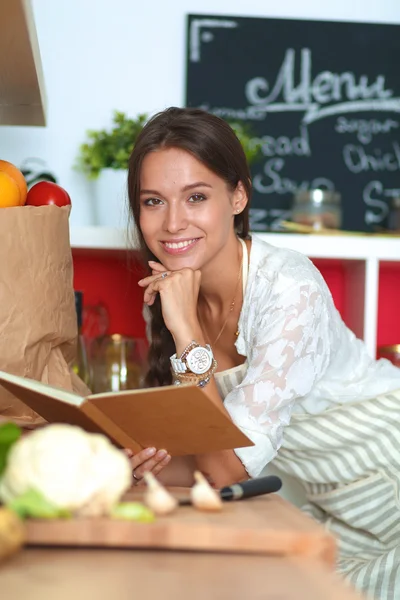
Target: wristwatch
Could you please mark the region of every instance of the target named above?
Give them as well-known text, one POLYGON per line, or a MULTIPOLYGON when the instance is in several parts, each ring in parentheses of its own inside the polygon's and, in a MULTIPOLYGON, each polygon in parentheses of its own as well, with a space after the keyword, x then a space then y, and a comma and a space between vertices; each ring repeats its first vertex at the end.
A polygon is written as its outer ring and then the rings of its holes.
POLYGON ((192 373, 196 375, 202 375, 208 372, 212 368, 214 361, 213 353, 209 344, 202 346, 193 340, 185 349, 179 358, 178 358, 176 354, 170 357, 172 369, 176 376, 186 373, 192 373))

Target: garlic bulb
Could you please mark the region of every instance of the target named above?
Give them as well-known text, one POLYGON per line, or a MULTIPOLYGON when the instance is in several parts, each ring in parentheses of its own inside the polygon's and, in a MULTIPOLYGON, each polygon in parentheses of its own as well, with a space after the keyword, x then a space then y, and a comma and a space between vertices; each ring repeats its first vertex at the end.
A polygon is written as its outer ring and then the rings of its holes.
POLYGON ((222 510, 222 501, 220 497, 214 489, 210 485, 201 472, 197 471, 194 474, 196 482, 194 486, 191 489, 190 493, 192 504, 200 510, 211 511, 217 511, 222 510))
POLYGON ((144 478, 147 485, 147 488, 144 495, 144 503, 157 515, 165 515, 170 513, 177 507, 178 503, 176 499, 159 483, 152 473, 146 471, 144 478))

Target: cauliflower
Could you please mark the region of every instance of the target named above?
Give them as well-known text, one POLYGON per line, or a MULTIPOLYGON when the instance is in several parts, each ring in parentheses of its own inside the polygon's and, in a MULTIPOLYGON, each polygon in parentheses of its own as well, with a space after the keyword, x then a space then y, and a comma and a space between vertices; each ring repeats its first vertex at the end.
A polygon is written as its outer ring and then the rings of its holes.
POLYGON ((109 514, 122 495, 131 486, 131 467, 130 462, 123 452, 115 448, 105 436, 98 434, 90 434, 78 427, 61 424, 54 424, 35 431, 14 444, 8 456, 7 465, 0 483, 0 499, 6 504, 17 498, 29 490, 33 489, 39 492, 50 502, 59 508, 64 509, 81 516, 94 516, 109 514))

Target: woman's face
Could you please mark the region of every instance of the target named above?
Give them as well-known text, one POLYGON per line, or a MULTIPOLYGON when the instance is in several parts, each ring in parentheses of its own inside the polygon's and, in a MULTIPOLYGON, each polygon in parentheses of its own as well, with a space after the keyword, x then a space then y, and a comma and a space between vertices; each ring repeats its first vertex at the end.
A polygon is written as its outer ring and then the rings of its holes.
POLYGON ((239 184, 237 190, 231 192, 224 180, 211 171, 188 152, 177 148, 168 148, 149 153, 142 163, 140 182, 140 228, 148 248, 168 270, 176 270, 184 268, 200 269, 222 250, 234 235, 233 218, 247 204, 243 186, 239 184))

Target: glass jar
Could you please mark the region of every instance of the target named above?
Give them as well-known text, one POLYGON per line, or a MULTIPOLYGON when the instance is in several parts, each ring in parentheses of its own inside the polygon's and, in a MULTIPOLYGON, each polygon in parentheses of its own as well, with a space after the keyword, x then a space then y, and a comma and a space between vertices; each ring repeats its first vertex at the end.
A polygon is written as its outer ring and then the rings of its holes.
POLYGON ((311 190, 300 190, 294 194, 291 216, 293 222, 309 226, 316 230, 327 228, 330 229, 340 229, 342 221, 341 200, 341 195, 337 192, 318 189, 311 190))
POLYGON ((147 361, 147 345, 144 339, 133 338, 117 334, 109 336, 102 336, 95 339, 91 344, 90 355, 91 388, 94 393, 99 393, 113 391, 115 392, 139 388, 143 387, 147 361))
POLYGON ((378 347, 378 358, 385 358, 392 362, 395 366, 400 367, 400 344, 396 344, 394 345, 382 346, 378 347))

